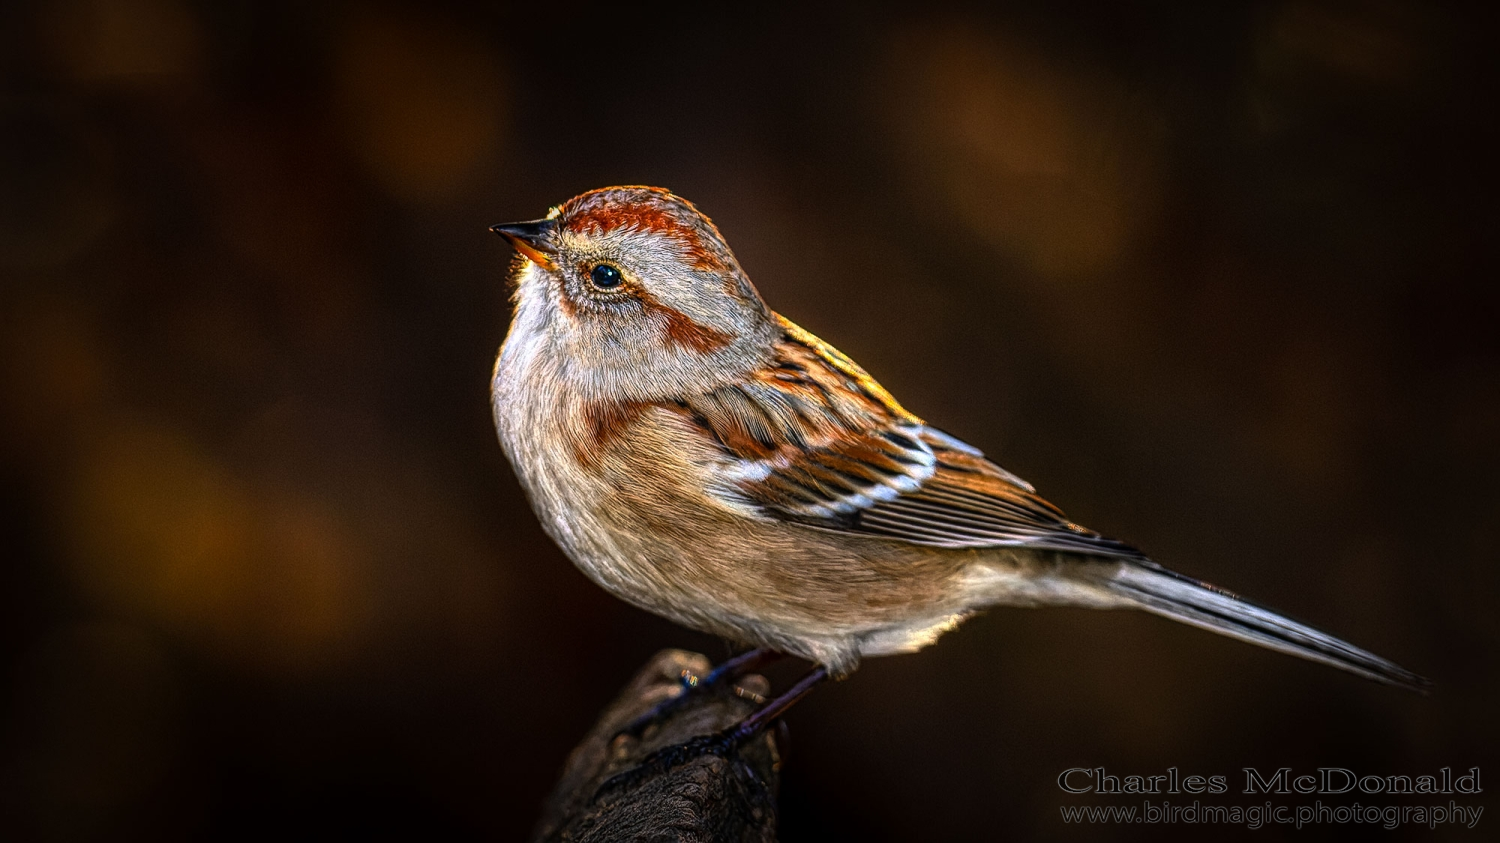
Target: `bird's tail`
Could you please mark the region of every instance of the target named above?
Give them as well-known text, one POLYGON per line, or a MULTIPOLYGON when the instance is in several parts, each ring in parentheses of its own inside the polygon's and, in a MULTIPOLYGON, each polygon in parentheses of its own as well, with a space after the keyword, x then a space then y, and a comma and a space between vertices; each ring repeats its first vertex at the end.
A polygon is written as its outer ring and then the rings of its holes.
POLYGON ((1294 621, 1216 586, 1179 574, 1147 560, 1132 560, 1119 563, 1115 573, 1101 583, 1107 591, 1142 609, 1176 620, 1281 652, 1329 665, 1376 681, 1425 693, 1430 681, 1391 662, 1309 626, 1294 621))

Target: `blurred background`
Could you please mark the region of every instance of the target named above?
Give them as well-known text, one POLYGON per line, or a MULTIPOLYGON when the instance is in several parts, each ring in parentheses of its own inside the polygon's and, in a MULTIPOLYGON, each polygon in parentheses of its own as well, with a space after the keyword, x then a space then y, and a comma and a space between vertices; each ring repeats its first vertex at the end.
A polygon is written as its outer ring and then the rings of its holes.
POLYGON ((1436 680, 1427 699, 1144 615, 1056 609, 991 612, 919 655, 873 661, 793 712, 781 831, 784 841, 1201 837, 1203 827, 1064 826, 1059 805, 1136 803, 1062 794, 1055 781, 1064 768, 1104 766, 1113 774, 1227 774, 1239 805, 1243 766, 1425 775, 1445 766, 1500 776, 1496 527, 1500 525, 1500 334, 1497 330, 1493 21, 1443 4, 1303 2, 1099 4, 1021 2, 1001 11, 801 4, 795 12, 651 17, 624 6, 585 15, 538 4, 22 0, 0 10, 0 479, 8 547, 0 574, 0 837, 45 840, 336 838, 516 839, 527 832, 567 753, 622 684, 658 648, 682 645, 722 659, 725 645, 625 606, 589 583, 541 533, 495 441, 487 376, 509 320, 506 246, 487 226, 536 216, 580 191, 621 182, 669 186, 711 214, 771 305, 858 359, 914 412, 983 448, 1085 524, 1148 549, 1156 559, 1302 617, 1436 680))

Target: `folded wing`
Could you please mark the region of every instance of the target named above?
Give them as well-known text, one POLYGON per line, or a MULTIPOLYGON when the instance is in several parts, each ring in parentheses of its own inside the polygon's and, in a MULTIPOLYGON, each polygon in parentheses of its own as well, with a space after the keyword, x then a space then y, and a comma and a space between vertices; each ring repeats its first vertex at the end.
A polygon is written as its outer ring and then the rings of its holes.
POLYGON ((1374 680, 1422 691, 1428 681, 1382 658, 1211 585, 1162 568, 1134 548, 1075 525, 1026 483, 988 460, 976 449, 927 425, 904 409, 851 360, 786 320, 776 362, 745 382, 684 402, 684 408, 730 457, 716 491, 729 503, 760 516, 942 548, 1021 547, 1081 554, 1072 570, 1079 583, 1156 614, 1349 671, 1374 680))
POLYGON ((781 320, 786 333, 774 362, 746 381, 685 401, 685 407, 733 458, 717 491, 726 499, 764 514, 837 530, 881 536, 919 544, 953 548, 1024 546, 1135 559, 1144 557, 1133 548, 1074 525, 1024 481, 984 458, 980 451, 932 427, 905 410, 856 363, 789 321, 781 320))

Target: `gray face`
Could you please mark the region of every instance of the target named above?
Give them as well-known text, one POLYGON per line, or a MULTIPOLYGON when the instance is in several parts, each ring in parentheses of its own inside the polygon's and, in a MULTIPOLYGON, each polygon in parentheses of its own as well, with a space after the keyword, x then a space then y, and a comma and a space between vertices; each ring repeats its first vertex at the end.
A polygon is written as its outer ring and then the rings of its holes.
POLYGON ((714 387, 766 362, 778 331, 775 321, 708 220, 679 198, 643 189, 615 189, 582 196, 557 211, 537 247, 548 264, 523 263, 518 277, 521 308, 542 305, 551 352, 564 358, 592 398, 643 401, 714 387))

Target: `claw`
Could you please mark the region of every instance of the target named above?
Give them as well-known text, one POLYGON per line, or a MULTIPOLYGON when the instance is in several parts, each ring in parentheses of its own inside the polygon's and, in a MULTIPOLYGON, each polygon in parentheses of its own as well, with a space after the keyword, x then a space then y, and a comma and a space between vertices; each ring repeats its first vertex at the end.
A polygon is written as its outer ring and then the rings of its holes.
MULTIPOLYGON (((681 672, 679 691, 636 718, 615 733, 614 739, 624 736, 639 739, 650 726, 661 723, 701 693, 712 692, 725 682, 737 679, 782 656, 778 653, 761 647, 739 655, 716 667, 702 678, 686 669, 681 672)), ((757 694, 735 687, 735 694, 761 704, 765 700, 757 694)))
MULTIPOLYGON (((826 668, 817 667, 802 678, 790 689, 736 725, 714 734, 698 736, 683 742, 659 749, 649 754, 636 766, 610 777, 596 789, 593 799, 597 801, 604 794, 613 790, 628 789, 653 776, 659 775, 708 754, 728 759, 741 745, 757 736, 778 719, 793 705, 829 676, 826 668)), ((664 702, 673 702, 680 699, 684 694, 664 702)))

